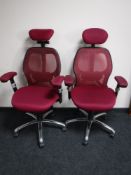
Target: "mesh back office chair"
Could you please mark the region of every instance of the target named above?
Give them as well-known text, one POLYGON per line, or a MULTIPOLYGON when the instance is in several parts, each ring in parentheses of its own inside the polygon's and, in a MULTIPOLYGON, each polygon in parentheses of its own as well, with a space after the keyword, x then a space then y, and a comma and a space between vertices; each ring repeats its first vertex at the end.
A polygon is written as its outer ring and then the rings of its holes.
POLYGON ((58 121, 55 121, 50 119, 46 119, 47 116, 53 112, 53 106, 57 101, 61 102, 62 89, 61 88, 62 81, 64 80, 64 77, 59 75, 60 74, 61 66, 59 56, 57 52, 54 48, 45 47, 45 44, 48 44, 50 39, 52 36, 54 32, 52 29, 32 29, 29 33, 31 39, 37 41, 40 45, 41 43, 41 47, 33 47, 28 49, 24 59, 23 66, 23 71, 28 82, 28 86, 17 89, 16 85, 14 81, 14 76, 18 73, 14 72, 9 72, 1 76, 1 81, 4 82, 10 81, 14 91, 14 94, 12 98, 12 106, 17 109, 26 112, 26 114, 34 118, 33 119, 33 120, 16 128, 13 133, 17 136, 20 130, 28 126, 36 124, 38 125, 38 142, 40 147, 44 146, 44 142, 43 138, 42 127, 43 123, 51 125, 54 125, 59 127, 64 128, 64 124, 58 121), (35 113, 39 113, 38 117, 35 113))
POLYGON ((90 29, 86 29, 83 33, 83 39, 86 44, 90 44, 92 46, 88 47, 83 47, 78 50, 75 57, 73 67, 75 75, 75 80, 71 75, 67 75, 65 78, 65 84, 68 88, 69 96, 73 101, 74 103, 86 117, 81 118, 77 118, 69 120, 66 121, 66 126, 71 123, 79 121, 86 121, 87 123, 85 135, 83 144, 87 144, 88 142, 90 130, 93 123, 94 123, 106 130, 112 136, 114 136, 115 132, 111 127, 97 119, 101 116, 106 114, 105 111, 111 110, 115 104, 117 95, 120 87, 124 87, 123 88, 127 87, 127 82, 124 78, 120 76, 116 76, 115 79, 117 82, 117 86, 115 91, 107 86, 108 79, 112 71, 112 65, 111 56, 108 50, 104 48, 94 46, 97 44, 103 44, 106 40, 108 36, 107 32, 105 30, 98 28, 92 28, 90 29), (93 112, 97 112, 96 116, 93 112))

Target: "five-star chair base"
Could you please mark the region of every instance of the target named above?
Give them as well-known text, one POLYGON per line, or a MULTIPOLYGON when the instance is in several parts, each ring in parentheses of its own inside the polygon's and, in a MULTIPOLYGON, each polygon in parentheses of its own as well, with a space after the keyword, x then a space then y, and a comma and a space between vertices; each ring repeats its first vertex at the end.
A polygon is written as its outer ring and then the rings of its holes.
POLYGON ((82 143, 83 145, 87 145, 89 140, 89 136, 91 131, 91 128, 94 123, 96 124, 103 129, 108 132, 110 136, 114 137, 115 133, 115 130, 106 124, 102 122, 99 120, 97 119, 100 117, 104 115, 106 115, 106 113, 102 112, 104 113, 95 114, 97 115, 92 115, 92 113, 89 113, 89 114, 85 111, 80 109, 80 110, 85 116, 86 117, 77 118, 68 120, 65 122, 66 128, 68 125, 69 124, 76 122, 87 122, 86 127, 85 133, 84 140, 82 143))
POLYGON ((18 136, 19 135, 19 131, 23 129, 28 126, 30 126, 36 124, 37 124, 38 128, 38 143, 40 147, 43 147, 44 146, 43 131, 43 125, 44 123, 50 125, 51 125, 62 128, 62 129, 65 128, 65 124, 61 122, 53 120, 47 119, 45 119, 47 116, 53 112, 53 110, 51 110, 45 113, 41 116, 39 116, 39 117, 31 113, 25 113, 28 115, 32 117, 33 117, 33 121, 32 119, 31 121, 24 124, 14 129, 14 136, 18 136))

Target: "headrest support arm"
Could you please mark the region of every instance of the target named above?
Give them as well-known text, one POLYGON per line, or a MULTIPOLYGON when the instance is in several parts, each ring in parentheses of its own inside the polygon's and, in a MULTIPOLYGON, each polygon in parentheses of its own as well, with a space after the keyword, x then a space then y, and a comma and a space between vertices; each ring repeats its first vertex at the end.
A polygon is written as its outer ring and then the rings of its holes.
POLYGON ((94 48, 95 48, 95 44, 91 44, 91 47, 94 48))
POLYGON ((42 48, 44 48, 46 44, 49 44, 49 41, 37 41, 37 43, 41 45, 42 48))

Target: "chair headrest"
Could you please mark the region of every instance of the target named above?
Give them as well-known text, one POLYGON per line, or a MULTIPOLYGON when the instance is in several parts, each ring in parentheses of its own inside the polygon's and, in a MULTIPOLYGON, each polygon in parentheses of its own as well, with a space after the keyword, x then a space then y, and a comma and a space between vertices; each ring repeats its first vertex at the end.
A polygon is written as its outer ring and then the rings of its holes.
POLYGON ((85 43, 90 44, 102 44, 106 41, 108 37, 108 33, 103 29, 99 28, 91 28, 84 30, 82 34, 82 37, 85 43))
POLYGON ((54 32, 54 30, 52 29, 32 29, 29 31, 29 35, 32 40, 41 41, 49 41, 52 36, 54 32))

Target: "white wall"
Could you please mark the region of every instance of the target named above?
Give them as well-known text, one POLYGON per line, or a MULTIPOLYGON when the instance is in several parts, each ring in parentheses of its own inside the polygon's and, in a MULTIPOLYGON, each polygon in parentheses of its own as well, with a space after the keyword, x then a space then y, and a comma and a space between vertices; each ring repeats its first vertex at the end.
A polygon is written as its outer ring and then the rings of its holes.
MULTIPOLYGON (((54 35, 52 38, 50 46, 55 47, 58 51, 60 55, 62 64, 62 74, 69 74, 71 69, 74 56, 77 49, 79 45, 81 38, 81 34, 84 29, 91 27, 100 27, 105 29, 109 32, 109 37, 107 41, 103 46, 106 47, 110 50, 112 56, 114 67, 112 74, 109 81, 109 85, 115 89, 116 83, 113 77, 116 75, 122 75, 129 81, 129 85, 127 89, 121 89, 121 90, 117 99, 116 107, 128 107, 131 93, 131 50, 131 22, 130 18, 131 14, 131 0, 62 0, 20 0, 22 1, 14 0, 0 0, 0 75, 8 71, 14 70, 18 72, 18 76, 16 77, 16 81, 19 87, 23 86, 25 82, 24 78, 22 78, 23 74, 21 71, 23 67, 21 67, 24 55, 27 48, 35 44, 35 43, 28 41, 28 31, 33 28, 53 28, 55 31, 54 35)), ((13 93, 9 83, 0 84, 0 106, 11 106, 10 100, 13 93)), ((72 106, 72 103, 67 101, 67 95, 64 86, 64 102, 61 106, 68 107, 72 106)))

